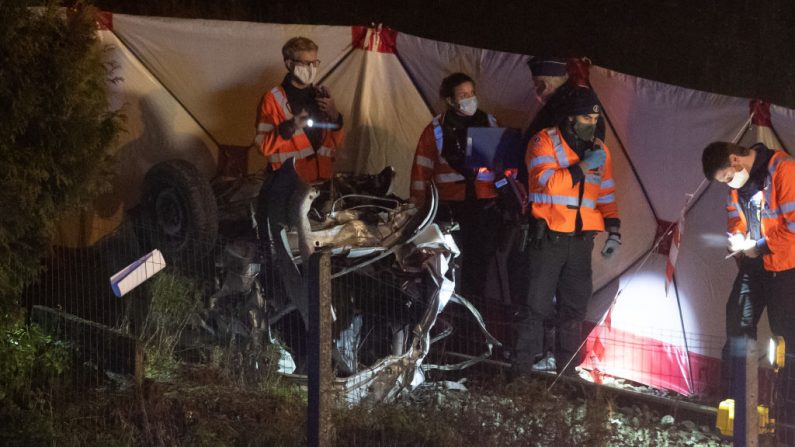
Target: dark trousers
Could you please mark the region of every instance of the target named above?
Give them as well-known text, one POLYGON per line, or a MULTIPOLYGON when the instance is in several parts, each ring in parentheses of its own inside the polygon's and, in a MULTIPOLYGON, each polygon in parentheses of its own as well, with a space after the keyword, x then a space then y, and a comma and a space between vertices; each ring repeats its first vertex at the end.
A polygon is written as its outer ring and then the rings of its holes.
POLYGON ((570 363, 567 372, 571 372, 581 361, 581 353, 578 349, 583 339, 581 328, 592 292, 592 280, 591 257, 593 246, 593 234, 572 236, 549 232, 536 246, 527 248, 530 260, 529 277, 529 285, 525 310, 520 315, 517 327, 516 359, 513 366, 519 373, 529 370, 535 360, 544 350, 544 321, 554 318, 557 328, 557 337, 555 349, 558 371, 562 373, 566 364, 570 363))
MULTIPOLYGON (((510 306, 510 314, 506 319, 514 323, 522 314, 521 310, 525 307, 530 282, 528 273, 530 268, 529 249, 533 242, 528 238, 532 236, 533 227, 526 230, 519 223, 514 223, 508 227, 502 236, 504 248, 501 254, 505 259, 510 306), (529 234, 524 234, 525 230, 529 234)), ((552 352, 554 348, 555 332, 554 321, 548 319, 544 324, 544 353, 552 352)), ((502 342, 512 349, 516 346, 516 329, 512 326, 511 333, 502 342)))
POLYGON ((476 304, 481 304, 489 270, 494 262, 497 246, 497 238, 500 225, 500 219, 498 215, 495 200, 470 200, 458 202, 442 202, 437 215, 437 221, 456 222, 460 225, 459 231, 453 233, 453 237, 461 252, 461 269, 460 280, 456 288, 461 293, 476 304))
POLYGON ((721 376, 721 391, 724 396, 734 396, 736 388, 733 379, 733 372, 740 364, 744 365, 745 357, 745 349, 744 338, 756 339, 757 333, 757 325, 768 300, 770 281, 770 274, 764 270, 762 257, 754 259, 743 257, 738 262, 739 269, 726 305, 726 332, 727 338, 722 351, 721 376))
POLYGON ((795 269, 790 269, 785 271, 768 273, 769 280, 768 313, 771 331, 776 335, 783 337, 785 341, 787 354, 795 354, 795 269))

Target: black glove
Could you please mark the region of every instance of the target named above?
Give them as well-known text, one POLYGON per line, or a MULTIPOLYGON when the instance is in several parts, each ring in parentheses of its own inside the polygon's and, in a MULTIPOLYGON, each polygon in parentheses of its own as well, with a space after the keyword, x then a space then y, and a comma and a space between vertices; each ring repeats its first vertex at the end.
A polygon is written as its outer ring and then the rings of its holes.
POLYGON ((601 252, 602 256, 607 259, 611 258, 618 250, 621 244, 621 237, 620 233, 615 232, 611 232, 605 242, 604 248, 601 252))
POLYGON ((542 219, 536 219, 531 216, 530 219, 530 223, 532 231, 532 237, 530 245, 533 249, 540 249, 543 239, 547 237, 547 231, 548 227, 546 221, 542 219))

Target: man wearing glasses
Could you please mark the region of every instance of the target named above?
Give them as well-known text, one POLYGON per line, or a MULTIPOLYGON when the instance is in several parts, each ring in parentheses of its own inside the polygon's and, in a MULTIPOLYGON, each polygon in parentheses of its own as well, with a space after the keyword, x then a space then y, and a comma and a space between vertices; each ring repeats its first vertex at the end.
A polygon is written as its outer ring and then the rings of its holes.
POLYGON ((331 179, 334 156, 343 139, 343 120, 327 88, 314 85, 320 62, 317 58, 318 46, 310 39, 303 37, 294 37, 287 41, 282 49, 285 66, 288 72, 282 83, 264 94, 258 110, 256 144, 269 162, 271 170, 278 170, 289 158, 294 158, 296 172, 305 182, 310 183, 331 179))

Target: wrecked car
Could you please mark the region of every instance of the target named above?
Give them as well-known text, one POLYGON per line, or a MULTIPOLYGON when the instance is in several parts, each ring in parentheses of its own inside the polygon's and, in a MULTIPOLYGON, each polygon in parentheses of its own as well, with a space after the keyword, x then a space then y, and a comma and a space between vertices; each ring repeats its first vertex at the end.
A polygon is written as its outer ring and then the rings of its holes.
POLYGON ((500 343, 489 334, 477 309, 455 292, 453 260, 459 253, 450 233, 454 227, 434 224, 438 201, 434 187, 421 208, 390 193, 394 172, 390 167, 376 175, 355 176, 337 173, 332 181, 314 185, 303 183, 289 161, 273 173, 207 183, 188 163, 175 160, 159 163, 147 174, 140 215, 153 229, 152 243, 175 265, 187 269, 203 258, 214 258, 215 272, 202 323, 205 332, 219 339, 235 337, 278 346, 281 351, 280 372, 296 376, 306 372, 305 342, 308 314, 307 260, 318 250, 331 255, 331 292, 333 323, 332 351, 335 392, 351 404, 365 400, 388 400, 425 382, 425 372, 434 369, 462 369, 490 355, 492 347, 500 343), (436 365, 425 362, 433 344, 453 333, 449 323, 434 329, 449 302, 457 303, 467 310, 483 333, 483 354, 457 364, 436 365))

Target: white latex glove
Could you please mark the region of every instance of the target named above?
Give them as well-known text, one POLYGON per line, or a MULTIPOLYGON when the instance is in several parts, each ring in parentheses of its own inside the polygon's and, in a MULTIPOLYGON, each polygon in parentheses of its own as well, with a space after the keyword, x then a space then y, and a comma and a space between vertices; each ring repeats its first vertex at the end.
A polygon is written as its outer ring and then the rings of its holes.
POLYGON ((760 253, 755 241, 749 239, 746 242, 746 244, 743 249, 743 253, 746 257, 751 258, 757 258, 760 253))
POLYGON ((746 239, 744 235, 740 233, 735 233, 728 236, 728 250, 731 252, 741 251, 744 247, 746 239))

